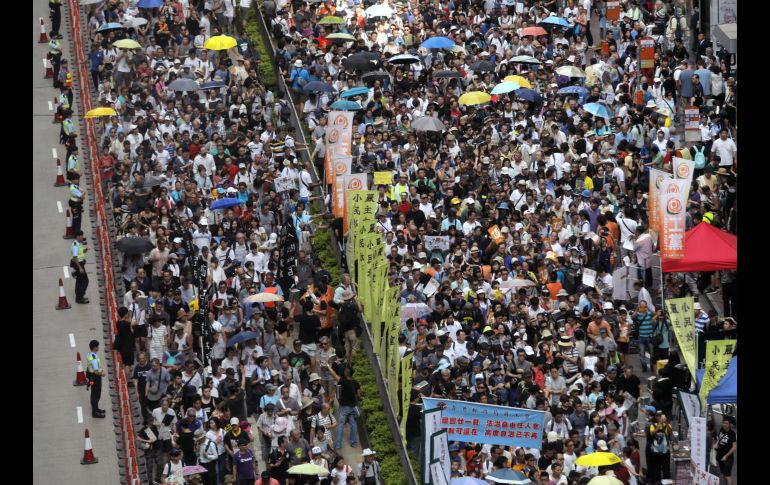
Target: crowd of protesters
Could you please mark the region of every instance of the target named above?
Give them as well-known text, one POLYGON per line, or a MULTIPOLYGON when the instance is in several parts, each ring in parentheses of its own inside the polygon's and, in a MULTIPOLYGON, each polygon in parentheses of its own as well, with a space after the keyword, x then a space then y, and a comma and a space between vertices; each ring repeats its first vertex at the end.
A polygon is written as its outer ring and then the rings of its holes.
MULTIPOLYGON (((332 471, 322 482, 380 484, 373 450, 362 450, 363 463, 346 463, 338 453, 348 426, 350 446, 360 448, 355 417, 360 394, 349 363, 357 343, 359 304, 349 275, 332 288, 328 272, 316 266, 307 235, 318 228, 310 207, 316 185, 312 173, 323 169, 326 113, 344 90, 367 85, 354 118, 353 172, 392 171, 394 183, 380 187, 378 225, 386 244, 390 284, 402 286, 402 303, 426 303, 427 314, 405 321, 400 348, 415 352, 408 449, 418 454, 421 395, 533 408, 546 412, 546 439, 541 450, 450 444, 453 476, 482 476, 499 467, 514 467, 540 483, 572 483, 598 470, 576 468, 573 461, 583 452, 610 449, 626 461, 614 471, 629 484, 640 474, 653 481, 670 477, 672 389, 690 386, 659 299, 734 287, 735 273, 669 276, 662 286, 653 283, 652 258, 656 245, 647 227, 649 167, 671 171, 672 156, 694 159, 697 172, 688 201, 688 228, 703 222, 736 231, 736 82, 728 60, 691 31, 683 4, 622 2, 620 21, 607 21, 604 2, 407 2, 383 5, 391 15, 367 16, 368 3, 263 1, 260 7, 276 47, 276 62, 311 138, 305 147, 291 125, 286 95, 265 88, 257 72, 258 56, 243 27, 256 1, 166 1, 157 9, 138 9, 121 0, 88 6, 89 81, 100 106, 114 108, 118 114, 98 121, 99 163, 117 230, 114 239, 143 238, 151 250, 120 257, 124 291, 116 343, 142 406, 144 423, 137 438, 154 481, 165 484, 179 467, 199 464, 208 470, 190 483, 317 483, 320 478, 286 474, 289 466, 313 462, 332 471), (514 91, 475 107, 457 104, 464 91, 489 91, 508 75, 521 75, 538 95, 525 102, 514 91), (281 227, 295 228, 301 243, 293 285, 279 284, 281 227), (652 79, 638 76, 637 40, 645 34, 656 38, 656 69, 652 79), (685 144, 681 127, 682 107, 692 104, 701 108, 701 141, 685 144), (613 271, 630 266, 634 289, 615 299, 613 271), (519 35, 522 28, 536 26, 551 16, 563 18, 570 27, 549 27, 545 36, 519 35), (204 49, 205 40, 222 33, 236 37, 236 48, 219 51, 204 49), (450 50, 424 49, 419 44, 432 36, 450 36, 456 45, 450 50), (443 131, 414 131, 412 121, 434 116, 444 124, 443 131), (613 114, 605 119, 586 113, 583 103, 605 101, 613 114), (590 76, 565 78, 554 71, 562 66, 594 67, 590 76), (449 249, 426 251, 425 236, 449 235, 449 249), (658 375, 649 406, 641 404, 648 374, 658 375), (197 82, 201 90, 175 91, 166 87, 179 79, 197 82), (246 302, 258 293, 284 295, 286 302, 246 302), (141 49, 119 49, 112 44, 123 37, 139 41, 141 49), (327 92, 307 92, 303 86, 317 80, 333 87, 327 92), (594 288, 581 284, 585 268, 598 271, 594 288), (213 201, 235 197, 242 204, 211 210, 213 201), (295 188, 278 193, 273 180, 290 177, 295 188), (360 51, 370 52, 369 65, 345 62, 360 51), (440 284, 432 296, 422 292, 431 277, 440 284), (400 53, 416 57, 418 62, 388 62, 400 53), (568 86, 586 86, 583 94, 559 94, 568 86), (504 241, 494 242, 487 229, 499 227, 504 241), (333 33, 351 34, 355 40, 327 39, 333 33), (516 63, 515 56, 532 56, 537 62, 516 63), (645 447, 646 471, 641 468, 640 448, 645 447), (594 39, 590 28, 597 22, 602 32, 594 39), (326 15, 342 18, 342 22, 321 22, 326 15), (103 28, 110 22, 136 27, 103 28), (313 162, 301 163, 305 149, 313 162), (375 69, 385 74, 362 78, 375 69)), ((77 134, 71 129, 72 76, 56 45, 55 85, 63 90, 57 107, 69 153, 77 156, 77 134)), ((699 311, 699 331, 734 334, 736 321, 699 311)), ((734 454, 733 440, 715 439, 719 460, 734 454)), ((734 292, 724 291, 728 318, 736 312, 734 292)), ((68 173, 71 180, 81 171, 76 158, 68 173)), ((331 224, 343 245, 341 220, 331 224)))
MULTIPOLYGON (((451 443, 452 476, 484 476, 501 466, 522 470, 536 483, 575 483, 601 471, 574 466, 577 455, 610 449, 625 461, 613 472, 627 484, 642 476, 652 483, 671 477, 673 388, 690 388, 661 299, 723 291, 725 319, 696 305, 697 327, 711 338, 724 338, 735 333, 735 272, 667 275, 664 282, 653 281, 653 257, 658 243, 648 228, 649 168, 671 171, 672 156, 694 160, 696 171, 688 202, 687 229, 704 222, 736 233, 736 83, 726 54, 712 46, 686 16, 684 2, 621 2, 620 20, 608 21, 605 2, 388 2, 377 6, 328 2, 299 4, 266 1, 262 7, 275 41, 277 60, 316 148, 311 152, 319 168, 325 153, 325 129, 330 105, 349 89, 366 86, 366 92, 346 99, 360 103, 353 120, 353 172, 392 172, 392 184, 379 186, 377 225, 386 245, 390 284, 402 285, 401 303, 427 304, 423 318, 408 318, 399 341, 402 355, 414 351, 414 382, 408 428, 410 452, 417 458, 421 444, 421 395, 537 409, 546 412, 546 438, 541 449, 451 443), (509 75, 522 76, 539 95, 532 99, 513 92, 476 106, 457 103, 463 92, 490 91, 509 75), (638 40, 647 35, 656 41, 654 75, 639 75, 638 40), (682 120, 684 106, 700 107, 700 140, 685 143, 682 120), (456 45, 450 49, 426 49, 420 43, 435 36, 448 36, 456 45), (582 105, 602 101, 611 113, 605 118, 590 115, 582 105), (439 120, 444 129, 413 129, 412 123, 429 116, 439 120), (577 66, 586 76, 566 77, 555 72, 562 66, 577 66), (593 288, 581 284, 584 269, 597 271, 593 288), (526 36, 521 30, 538 25, 547 27, 546 35, 526 36), (431 236, 449 236, 448 248, 436 249, 431 236), (632 268, 628 283, 613 276, 622 267, 632 268), (570 27, 552 28, 551 15, 565 20, 570 27), (331 87, 320 91, 304 88, 317 80, 331 87), (599 22, 600 38, 592 39, 591 22, 599 22), (375 53, 362 63, 353 61, 362 51, 375 53), (435 293, 424 292, 432 278, 440 285, 435 293), (496 225, 503 237, 495 241, 488 230, 496 225), (651 390, 645 385, 650 374, 659 377, 651 390), (330 16, 340 17, 344 22, 323 21, 330 16), (619 295, 614 285, 629 285, 619 295), (519 279, 532 283, 522 289, 519 279)), ((734 453, 729 441, 719 447, 719 459, 734 453)), ((732 466, 720 469, 728 482, 732 466)))

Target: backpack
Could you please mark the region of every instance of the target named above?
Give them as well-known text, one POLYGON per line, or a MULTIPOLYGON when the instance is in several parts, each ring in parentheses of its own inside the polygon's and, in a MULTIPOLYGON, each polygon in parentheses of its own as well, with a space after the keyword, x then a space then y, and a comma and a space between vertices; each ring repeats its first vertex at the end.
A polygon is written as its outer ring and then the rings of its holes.
POLYGON ((656 432, 654 437, 651 447, 652 452, 656 454, 664 454, 668 453, 669 449, 668 444, 668 439, 665 433, 661 432, 656 432))
POLYGON ((278 102, 281 106, 280 111, 280 117, 281 121, 286 122, 290 121, 291 111, 287 102, 282 100, 278 102))
POLYGON ((675 20, 676 24, 675 29, 675 39, 680 40, 682 40, 683 32, 682 33, 681 22, 681 17, 676 15, 675 20))
POLYGON ((700 170, 704 168, 706 163, 706 159, 704 154, 705 150, 705 146, 701 147, 700 152, 697 147, 693 147, 695 154, 694 156, 695 168, 700 170))

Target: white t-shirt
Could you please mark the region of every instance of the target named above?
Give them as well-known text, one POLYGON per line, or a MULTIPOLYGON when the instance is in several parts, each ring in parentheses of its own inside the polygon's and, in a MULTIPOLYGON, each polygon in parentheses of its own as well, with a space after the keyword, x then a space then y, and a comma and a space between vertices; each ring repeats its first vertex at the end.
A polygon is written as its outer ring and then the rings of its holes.
POLYGON ((312 178, 309 172, 303 169, 299 175, 299 192, 300 198, 309 198, 312 194, 311 190, 312 184, 312 178))
POLYGON ((729 138, 725 140, 719 138, 713 142, 711 152, 719 156, 720 158, 719 167, 731 167, 733 164, 734 156, 737 152, 737 148, 733 140, 729 138))

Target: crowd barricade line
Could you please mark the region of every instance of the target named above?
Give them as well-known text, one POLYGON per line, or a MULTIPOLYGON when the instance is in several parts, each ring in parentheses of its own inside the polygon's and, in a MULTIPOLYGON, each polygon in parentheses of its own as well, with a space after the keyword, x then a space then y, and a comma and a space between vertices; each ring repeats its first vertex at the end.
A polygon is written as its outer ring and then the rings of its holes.
MULTIPOLYGON (((98 165, 98 138, 94 121, 84 120, 83 142, 89 153, 87 168, 91 176, 93 192, 92 196, 96 220, 96 238, 102 257, 98 266, 104 279, 104 298, 109 326, 110 349, 117 330, 116 318, 117 310, 115 295, 114 278, 112 271, 112 254, 103 193, 101 175, 98 165)), ((129 397, 127 381, 121 356, 115 349, 111 349, 114 388, 118 403, 118 420, 124 456, 123 460, 126 482, 132 485, 142 483, 136 458, 135 428, 131 409, 132 403, 129 397)), ((77 0, 69 0, 69 16, 71 23, 75 72, 80 88, 78 97, 84 114, 92 107, 88 74, 86 66, 82 40, 79 7, 77 0)))

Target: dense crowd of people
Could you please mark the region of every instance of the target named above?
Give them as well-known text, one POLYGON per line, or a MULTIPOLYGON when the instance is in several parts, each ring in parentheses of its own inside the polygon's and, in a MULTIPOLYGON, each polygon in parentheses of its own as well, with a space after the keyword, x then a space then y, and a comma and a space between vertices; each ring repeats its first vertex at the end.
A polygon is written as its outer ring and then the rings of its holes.
MULTIPOLYGON (((668 275, 661 286, 652 280, 656 240, 648 228, 649 168, 670 171, 673 156, 695 160, 696 173, 688 200, 688 227, 707 223, 736 232, 736 82, 728 60, 691 28, 682 3, 622 1, 620 20, 608 21, 605 2, 580 1, 359 3, 263 1, 259 6, 276 48, 275 62, 292 95, 266 88, 258 73, 259 57, 243 26, 256 2, 166 0, 155 9, 137 9, 120 0, 88 6, 89 82, 100 105, 118 113, 98 121, 99 163, 117 229, 116 240, 136 249, 121 253, 122 298, 116 343, 142 406, 144 421, 137 438, 154 481, 167 484, 183 466, 201 465, 207 471, 184 478, 190 483, 279 483, 382 484, 375 452, 364 448, 357 463, 347 463, 339 452, 347 426, 351 448, 360 448, 356 418, 360 395, 349 360, 358 349, 361 306, 349 274, 338 283, 314 262, 310 234, 323 227, 311 207, 325 155, 327 112, 347 89, 367 87, 354 97, 353 173, 391 171, 393 183, 379 186, 377 227, 386 245, 390 285, 401 285, 400 301, 426 305, 424 314, 405 320, 399 346, 415 355, 407 447, 417 457, 420 446, 421 395, 537 409, 546 413, 543 447, 536 449, 451 443, 452 475, 482 477, 504 466, 520 470, 536 483, 576 483, 602 470, 574 466, 579 454, 610 450, 624 461, 613 472, 627 484, 644 475, 651 483, 671 476, 673 388, 689 386, 661 300, 723 288, 726 317, 735 316, 734 272, 705 275, 668 275), (648 34, 656 40, 654 76, 639 76, 638 40, 648 34), (478 105, 457 102, 462 93, 489 91, 512 75, 518 87, 478 105), (701 109, 700 141, 684 143, 682 107, 693 104, 701 109), (292 279, 285 280, 285 228, 299 240, 292 279), (290 124, 292 101, 309 135, 307 147, 290 124), (204 48, 209 39, 224 34, 233 35, 235 47, 219 50, 204 48), (319 476, 288 474, 289 467, 316 464, 330 472, 319 476), (615 269, 629 267, 629 288, 617 295, 615 269), (424 48, 421 43, 435 36, 450 37, 452 48, 424 48), (642 405, 647 375, 658 375, 649 405, 642 405), (439 126, 426 131, 411 124, 432 116, 439 126), (590 114, 586 103, 604 103, 607 116, 590 114), (116 48, 118 39, 135 39, 140 48, 116 48), (583 285, 585 270, 597 271, 594 285, 583 285), (290 179, 293 188, 278 190, 275 179, 290 179), (423 292, 431 278, 439 284, 434 293, 423 292), (435 236, 449 236, 446 246, 432 244, 435 236)), ((67 143, 68 178, 76 184, 81 173, 71 118, 72 73, 53 44, 63 142, 67 143)), ((703 312, 699 330, 734 334, 735 320, 703 312)), ((735 451, 721 439, 715 439, 720 460, 735 451)), ((340 218, 330 223, 340 245, 345 245, 340 218)), ((732 464, 719 469, 728 479, 732 464)))

